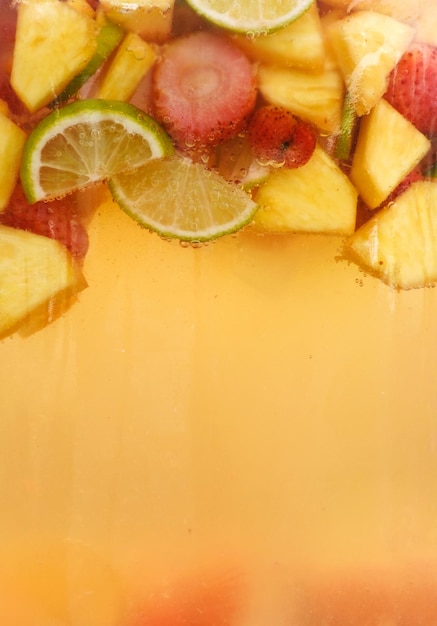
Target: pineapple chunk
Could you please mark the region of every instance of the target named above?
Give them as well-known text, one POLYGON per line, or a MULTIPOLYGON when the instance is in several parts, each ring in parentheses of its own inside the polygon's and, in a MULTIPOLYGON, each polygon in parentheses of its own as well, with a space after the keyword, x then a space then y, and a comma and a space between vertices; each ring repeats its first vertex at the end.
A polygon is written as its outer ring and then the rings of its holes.
POLYGON ((281 168, 275 171, 260 188, 256 196, 256 202, 261 206, 255 215, 254 224, 257 229, 279 233, 290 232, 321 233, 335 235, 350 235, 355 230, 357 201, 357 192, 347 177, 320 146, 316 146, 314 153, 310 160, 300 168, 292 169, 281 168))
POLYGON ((247 55, 252 60, 270 64, 276 64, 287 67, 295 67, 311 71, 323 71, 325 47, 317 5, 314 3, 306 12, 290 25, 275 32, 251 38, 243 35, 234 36, 233 40, 247 55))
POLYGON ((385 15, 370 11, 359 11, 329 25, 327 29, 329 40, 344 77, 346 85, 354 103, 357 114, 361 116, 369 112, 381 98, 387 89, 388 78, 390 73, 414 37, 414 29, 407 25, 385 15))
POLYGON ((156 52, 152 46, 144 41, 141 37, 134 33, 128 33, 124 38, 112 60, 110 65, 101 82, 98 92, 98 97, 104 99, 112 99, 128 101, 134 93, 140 82, 147 73, 153 64, 156 58, 156 52))
POLYGON ((390 286, 403 289, 417 288, 433 284, 437 281, 437 183, 430 181, 419 181, 414 183, 392 203, 377 213, 373 218, 358 229, 348 241, 346 253, 365 268, 384 280, 390 286))
POLYGON ((318 73, 310 72, 289 68, 260 64, 258 71, 258 79, 259 89, 263 97, 270 103, 285 108, 302 119, 313 124, 322 132, 334 132, 338 130, 341 118, 344 94, 344 85, 342 77, 335 63, 326 55, 324 71, 318 73))
POLYGON ((97 25, 91 17, 76 10, 60 0, 27 0, 18 5, 18 15, 16 39, 14 50, 11 78, 12 88, 31 113, 46 105, 58 95, 76 75, 84 69, 96 51, 97 25))
POLYGON ((368 116, 362 118, 351 168, 350 177, 368 207, 372 209, 378 207, 406 176, 421 160, 426 154, 430 148, 430 141, 385 100, 381 99, 368 116))
POLYGON ((28 232, 0 225, 0 337, 4 337, 28 321, 28 317, 36 311, 39 317, 44 309, 46 322, 52 321, 54 313, 62 309, 67 299, 86 285, 81 271, 65 247, 55 240, 28 232))
POLYGON ((416 20, 430 3, 430 0, 323 0, 324 4, 334 7, 343 9, 349 12, 358 11, 373 11, 387 15, 397 20, 413 24, 416 20))
POLYGON ((5 115, 0 113, 0 161, 1 165, 0 174, 0 211, 4 210, 7 206, 11 195, 15 187, 18 178, 23 148, 26 140, 26 133, 5 115))
POLYGON ((415 39, 420 42, 432 46, 437 47, 437 4, 426 6, 415 22, 415 31, 416 29, 415 39))
POLYGON ((95 14, 94 10, 87 0, 66 0, 67 4, 68 4, 73 8, 78 11, 86 14, 89 16, 94 18, 95 14))
POLYGON ((161 42, 166 40, 169 36, 171 32, 174 9, 174 0, 100 0, 100 4, 109 19, 123 27, 126 30, 136 33, 148 41, 161 42))

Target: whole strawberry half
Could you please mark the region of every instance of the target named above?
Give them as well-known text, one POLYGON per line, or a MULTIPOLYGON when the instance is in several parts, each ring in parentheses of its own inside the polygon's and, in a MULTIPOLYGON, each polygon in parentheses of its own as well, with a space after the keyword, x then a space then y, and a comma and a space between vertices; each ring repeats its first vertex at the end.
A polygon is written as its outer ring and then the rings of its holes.
POLYGON ((248 141, 256 158, 261 162, 282 165, 289 168, 295 168, 304 165, 311 157, 314 151, 316 143, 315 134, 310 126, 297 118, 289 111, 275 105, 266 105, 257 109, 250 120, 247 133, 248 141))
POLYGON ((427 45, 418 43, 411 46, 403 55, 390 75, 388 88, 385 96, 386 100, 406 118, 415 125, 417 129, 426 135, 431 136, 437 134, 437 48, 427 45))

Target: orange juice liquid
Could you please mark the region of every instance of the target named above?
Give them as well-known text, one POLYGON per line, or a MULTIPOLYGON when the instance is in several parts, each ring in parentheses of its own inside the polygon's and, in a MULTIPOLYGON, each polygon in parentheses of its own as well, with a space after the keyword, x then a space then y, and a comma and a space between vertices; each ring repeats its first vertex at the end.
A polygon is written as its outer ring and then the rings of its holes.
POLYGON ((164 241, 142 230, 108 200, 100 207, 90 226, 90 250, 84 267, 89 287, 66 315, 42 331, 25 339, 15 336, 1 343, 0 446, 0 623, 10 626, 223 626, 362 626, 386 624, 416 626, 437 624, 436 566, 437 562, 437 431, 436 418, 437 290, 427 289, 398 293, 337 258, 341 240, 319 236, 263 237, 244 233, 195 250, 164 241))

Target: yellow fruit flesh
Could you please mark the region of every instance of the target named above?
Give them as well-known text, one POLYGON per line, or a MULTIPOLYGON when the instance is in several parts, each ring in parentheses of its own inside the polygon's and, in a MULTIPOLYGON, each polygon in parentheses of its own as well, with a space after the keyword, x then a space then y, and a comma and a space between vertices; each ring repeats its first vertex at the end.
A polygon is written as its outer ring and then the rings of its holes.
POLYGON ((308 72, 279 66, 260 64, 258 71, 259 91, 268 102, 285 108, 304 120, 314 124, 321 132, 333 132, 337 130, 340 124, 344 91, 344 83, 338 68, 328 56, 323 72, 318 73, 308 72))
POLYGON ((368 206, 373 209, 379 206, 404 178, 418 164, 428 151, 431 145, 429 140, 389 104, 386 100, 382 99, 369 115, 362 119, 352 163, 350 178, 359 191, 361 196, 368 206))
POLYGON ((341 235, 349 235, 354 232, 356 218, 357 192, 346 176, 322 148, 317 147, 312 157, 304 166, 294 169, 283 168, 273 173, 261 187, 256 196, 256 202, 261 206, 255 215, 254 223, 256 228, 272 232, 308 232, 341 235))
POLYGON ((124 38, 109 65, 99 85, 97 97, 104 99, 129 101, 140 83, 152 66, 157 56, 156 52, 152 46, 135 33, 128 33, 124 38))
POLYGON ((414 183, 391 204, 379 212, 349 239, 348 248, 360 263, 380 277, 392 287, 407 289, 429 285, 437 282, 437 182, 421 181, 414 183))
POLYGON ((64 246, 54 240, 28 232, 0 225, 0 338, 18 328, 33 312, 37 311, 39 319, 45 312, 45 323, 50 322, 53 316, 70 296, 86 286, 81 271, 64 246))
POLYGON ((312 71, 322 71, 324 66, 325 49, 319 14, 315 3, 300 17, 294 22, 279 31, 253 38, 242 35, 238 35, 233 38, 234 42, 253 60, 262 62, 266 64, 276 64, 287 67, 295 67, 312 71))
POLYGON ((359 11, 331 24, 327 29, 329 41, 344 76, 346 85, 354 103, 355 109, 358 115, 363 115, 369 112, 377 103, 386 91, 389 74, 413 38, 414 30, 409 26, 387 16, 370 11, 359 11))
POLYGON ((18 178, 24 144, 27 136, 25 132, 1 112, 0 112, 0 211, 5 210, 18 178))
POLYGON ((16 93, 29 110, 33 112, 46 105, 58 95, 76 75, 86 67, 96 50, 97 25, 91 17, 76 10, 60 0, 28 0, 18 4, 18 22, 11 77, 11 84, 16 93))

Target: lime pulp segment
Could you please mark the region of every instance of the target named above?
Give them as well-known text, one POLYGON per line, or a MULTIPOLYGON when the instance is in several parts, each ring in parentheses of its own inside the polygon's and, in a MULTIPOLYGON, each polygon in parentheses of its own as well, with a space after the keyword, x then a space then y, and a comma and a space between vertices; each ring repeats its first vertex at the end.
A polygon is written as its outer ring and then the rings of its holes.
POLYGON ((138 167, 150 159, 160 158, 173 152, 173 144, 161 126, 152 118, 136 107, 124 102, 94 99, 89 99, 72 103, 54 111, 41 121, 29 135, 24 148, 21 170, 21 178, 26 196, 30 202, 64 196, 70 192, 109 178, 120 171, 138 167))
POLYGON ((124 211, 142 226, 157 233, 163 237, 176 238, 182 241, 205 242, 240 229, 252 219, 257 207, 255 203, 240 187, 228 182, 217 173, 185 157, 176 154, 167 158, 151 161, 132 172, 121 172, 109 180, 109 186, 115 200, 124 211))
POLYGON ((187 0, 194 10, 206 19, 215 24, 232 31, 255 35, 261 33, 268 33, 286 26, 292 22, 309 9, 315 0, 187 0))

